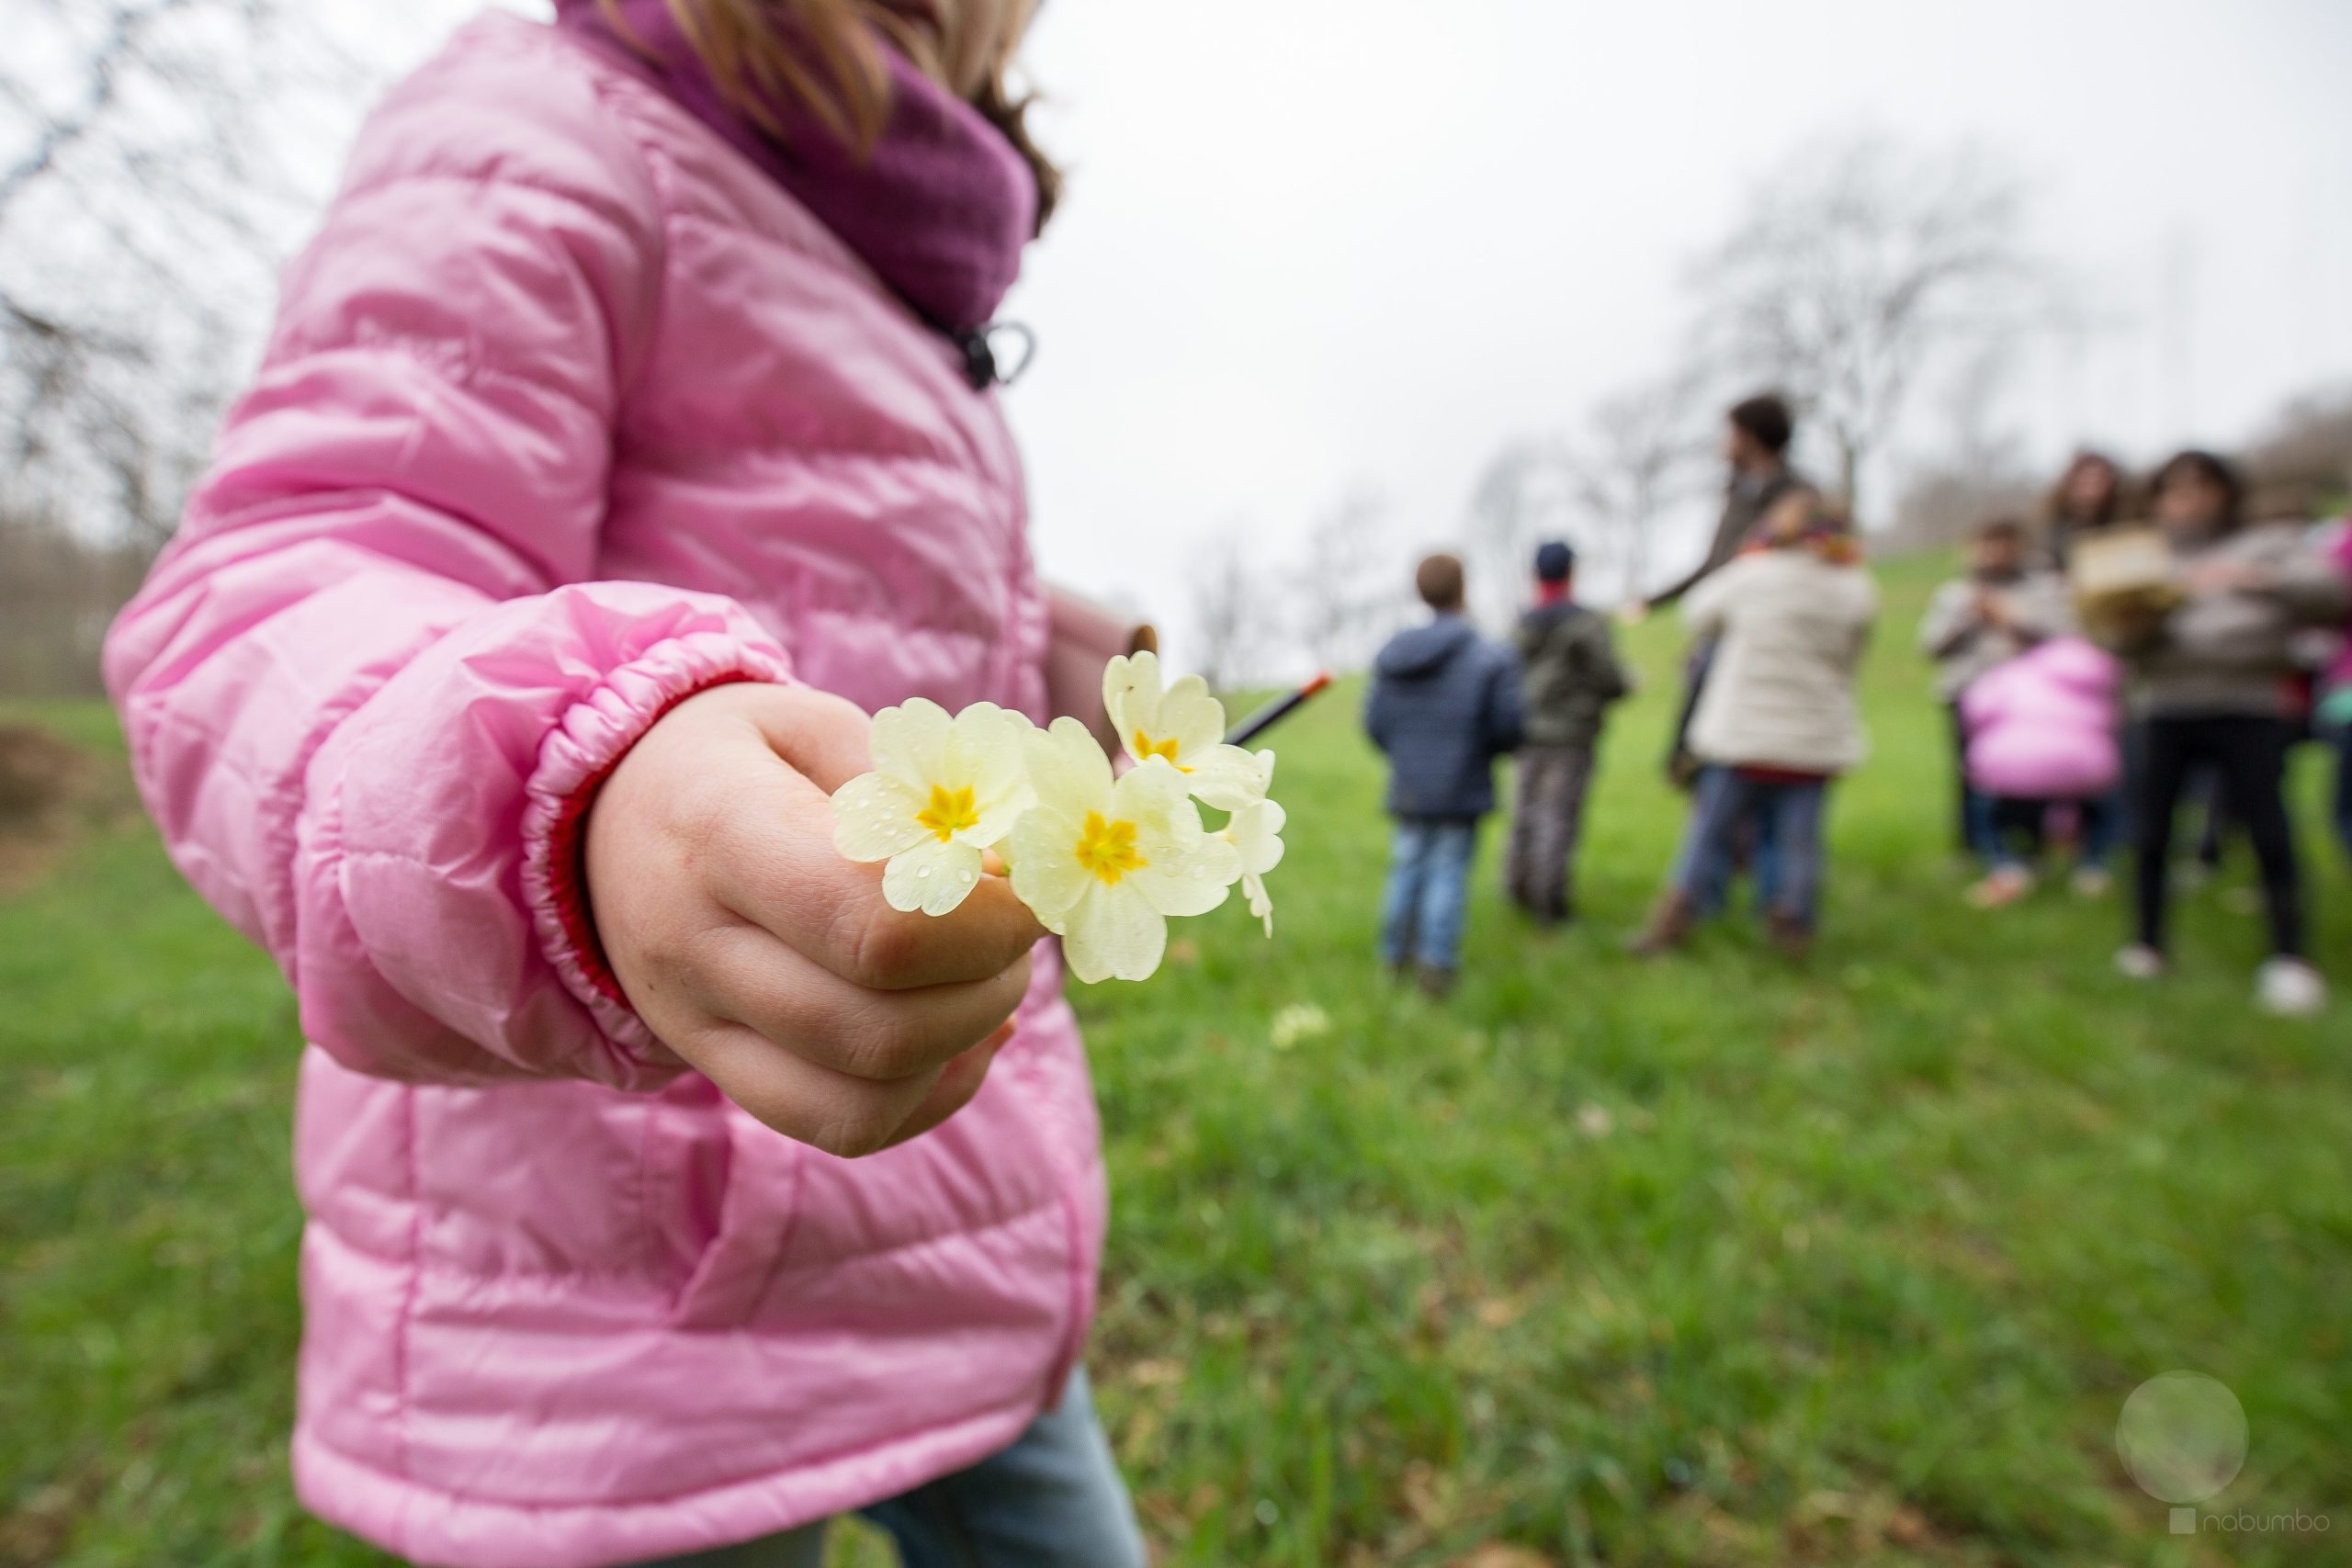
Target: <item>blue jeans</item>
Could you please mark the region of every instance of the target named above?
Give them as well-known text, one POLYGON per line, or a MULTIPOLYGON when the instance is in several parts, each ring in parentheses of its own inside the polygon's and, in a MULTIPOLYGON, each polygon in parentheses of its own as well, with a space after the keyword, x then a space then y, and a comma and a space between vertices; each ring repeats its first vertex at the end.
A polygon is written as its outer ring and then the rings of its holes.
POLYGON ((1731 767, 1709 767, 1699 779, 1691 819, 1674 872, 1675 887, 1701 914, 1713 914, 1722 908, 1740 831, 1750 829, 1757 850, 1759 903, 1810 930, 1815 922, 1823 859, 1822 825, 1827 791, 1826 779, 1786 783, 1756 781, 1731 767))
MULTIPOLYGON (((1083 1368, 1074 1372, 1057 1408, 1037 1417, 1012 1446, 971 1466, 859 1511, 892 1536, 904 1568, 1145 1568, 1147 1554, 1126 1491, 1093 1409, 1083 1368)), ((649 1563, 643 1568, 822 1568, 826 1526, 821 1522, 762 1540, 649 1563)))
POLYGON ((1398 822, 1381 916, 1380 951, 1383 961, 1394 966, 1410 956, 1430 966, 1448 970, 1457 968, 1466 909, 1467 882, 1476 850, 1476 819, 1437 818, 1402 818, 1398 822))
POLYGON ((1776 819, 1767 813, 1732 824, 1730 834, 1718 848, 1701 859, 1701 837, 1695 830, 1708 793, 1725 786, 1708 783, 1712 775, 1732 772, 1718 764, 1702 769, 1694 783, 1690 827, 1679 848, 1669 873, 1669 883, 1690 899, 1693 915, 1704 919, 1723 914, 1729 906, 1732 887, 1743 853, 1752 884, 1755 906, 1759 911, 1774 906, 1780 877, 1776 819))
POLYGON ((2080 863, 2086 866, 2103 866, 2119 842, 2125 813, 2120 791, 2081 803, 2081 840, 2078 851, 2080 863))
MULTIPOLYGON (((1968 801, 1970 841, 1988 870, 2024 866, 2028 858, 2016 848, 2018 836, 2025 836, 2039 849, 2043 841, 2042 826, 2053 807, 2071 803, 1994 796, 1972 790, 1968 801)), ((2125 810, 2120 793, 2072 802, 2078 815, 2080 837, 2076 848, 2080 863, 2086 867, 2103 866, 2119 840, 2125 810)))

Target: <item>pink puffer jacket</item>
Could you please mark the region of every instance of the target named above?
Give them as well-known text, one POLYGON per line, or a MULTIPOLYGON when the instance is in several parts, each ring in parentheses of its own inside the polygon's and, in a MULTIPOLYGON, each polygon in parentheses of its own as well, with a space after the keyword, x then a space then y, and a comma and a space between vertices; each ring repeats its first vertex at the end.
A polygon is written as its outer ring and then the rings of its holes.
MULTIPOLYGON (((2352 690, 2352 624, 2344 627, 2347 635, 2346 642, 2323 676, 2321 688, 2328 693, 2352 690)), ((2326 549, 2327 558, 2348 581, 2352 581, 2352 516, 2335 523, 2335 532, 2326 549)))
POLYGON ((1018 460, 992 400, 829 232, 652 85, 542 26, 495 16, 474 24, 374 115, 321 238, 290 268, 268 355, 173 544, 112 633, 106 661, 146 800, 189 881, 284 966, 306 1036, 296 1135, 307 1316, 293 1459, 300 1495, 322 1516, 415 1561, 472 1568, 589 1568, 747 1540, 893 1494, 1005 1447, 1058 1391, 1087 1331, 1105 1211, 1091 1089, 1051 961, 979 1096, 940 1131, 862 1162, 841 1161, 773 1134, 665 1059, 594 957, 578 892, 578 828, 593 785, 668 705, 715 682, 801 680, 875 707, 918 694, 955 707, 984 698, 1039 715, 1046 611, 1028 562, 1018 460))
POLYGON ((2049 640, 1975 678, 1962 697, 1962 713, 1969 736, 1966 757, 1968 778, 1978 790, 2001 797, 2032 800, 2090 800, 2109 794, 2120 780, 2119 667, 2111 658, 2081 637, 2049 640))

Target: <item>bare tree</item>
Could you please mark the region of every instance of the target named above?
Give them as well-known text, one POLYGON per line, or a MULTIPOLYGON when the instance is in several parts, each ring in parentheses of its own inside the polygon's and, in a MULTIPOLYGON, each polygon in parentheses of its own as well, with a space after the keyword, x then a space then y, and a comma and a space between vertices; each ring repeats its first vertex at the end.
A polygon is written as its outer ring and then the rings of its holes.
POLYGON ((1292 578, 1292 603, 1297 636, 1321 668, 1335 671, 1357 670, 1368 661, 1381 640, 1401 622, 1409 601, 1403 591, 1406 565, 1392 543, 1386 502, 1375 489, 1361 484, 1345 492, 1317 517, 1306 536, 1304 556, 1292 578))
POLYGON ((1226 694, 1245 688, 1265 675, 1267 662, 1281 637, 1280 607, 1261 567, 1252 561, 1236 533, 1226 533, 1200 554, 1192 584, 1191 628, 1196 642, 1198 670, 1213 691, 1226 694))
POLYGON ((2246 456, 2256 481, 2267 486, 2297 486, 2310 490, 2319 501, 2341 500, 2352 488, 2352 385, 2307 395, 2291 402, 2272 420, 2246 456))
POLYGON ((1648 576, 1649 548, 1662 518, 1705 483, 1710 453, 1704 431, 1694 424, 1693 411, 1702 405, 1696 376, 1679 373, 1631 388, 1605 400, 1592 410, 1581 433, 1558 449, 1577 512, 1589 522, 1592 536, 1617 570, 1621 598, 1638 599, 1648 576))
POLYGON ((314 143, 320 121, 342 118, 363 77, 294 0, 27 0, 11 34, 37 46, 0 54, 0 512, 107 542, 128 533, 151 548, 167 533, 229 391, 259 338, 277 265, 321 192, 280 156, 281 147, 314 143))
POLYGON ((1534 546, 1544 537, 1577 536, 1581 511, 1574 466, 1560 441, 1552 438, 1521 437, 1507 441, 1480 470, 1470 502, 1465 554, 1470 558, 1471 600, 1489 623, 1501 624, 1515 611, 1534 546))
POLYGON ((1549 457, 1543 442, 1524 437, 1507 441, 1483 466, 1475 482, 1469 508, 1467 552, 1477 566, 1514 570, 1538 526, 1538 476, 1549 457))
POLYGON ((1984 342, 2017 329, 2033 306, 2034 272, 2019 249, 2022 187, 2007 171, 1970 152, 1923 154, 1875 136, 1803 152, 1756 192, 1750 209, 1693 276, 1707 304, 1701 340, 1724 370, 1786 388, 1824 430, 1834 449, 1839 486, 1856 502, 1865 466, 1884 446, 1922 369, 1950 346, 1984 342))
POLYGON ((1954 360, 1933 401, 1942 427, 1930 458, 1906 466, 1889 529, 1889 544, 1899 548, 1938 547, 1956 544, 1986 520, 1998 516, 2023 516, 2032 506, 2037 477, 2017 433, 2000 423, 1999 414, 2014 367, 2011 343, 1997 338, 1954 360))

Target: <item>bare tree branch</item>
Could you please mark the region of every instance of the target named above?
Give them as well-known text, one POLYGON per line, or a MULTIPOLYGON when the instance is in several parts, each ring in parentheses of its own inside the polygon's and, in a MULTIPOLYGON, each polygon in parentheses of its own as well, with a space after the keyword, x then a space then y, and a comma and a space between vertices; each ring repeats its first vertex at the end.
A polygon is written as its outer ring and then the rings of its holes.
POLYGON ((1261 567, 1253 563, 1237 534, 1228 532, 1199 554, 1192 586, 1192 630, 1197 641, 1199 671, 1214 692, 1226 694, 1244 688, 1265 675, 1265 662, 1279 638, 1279 605, 1261 567))
POLYGON ((1293 577, 1292 596, 1297 636, 1321 668, 1332 671, 1355 670, 1366 664, 1381 641, 1403 621, 1407 606, 1394 548, 1389 547, 1387 503, 1376 490, 1362 483, 1343 493, 1311 526, 1305 540, 1305 555, 1293 577))
POLYGON ((1697 376, 1685 370, 1623 390, 1594 408, 1578 435, 1560 447, 1559 459, 1569 478, 1574 503, 1616 568, 1621 599, 1640 598, 1648 577, 1649 548, 1663 516, 1704 484, 1710 453, 1704 433, 1694 422, 1702 402, 1697 376))
POLYGON ((1968 152, 1925 156, 1868 136, 1803 154, 1758 192, 1751 208, 1693 277, 1708 305, 1701 336, 1708 356, 1726 371, 1785 387, 1831 437, 1843 490, 1855 500, 1865 465, 1885 444, 1922 372, 1951 346, 1987 341, 2018 330, 2040 305, 2038 272, 2018 247, 2022 188, 2005 170, 1968 152))
POLYGON ((0 513, 96 540, 158 541, 168 532, 185 484, 198 468, 219 410, 259 340, 277 266, 319 197, 319 174, 299 175, 279 154, 306 104, 334 96, 326 112, 343 112, 363 75, 294 0, 37 0, 20 27, 39 30, 42 75, 0 55, 0 93, 13 122, 0 136, 0 448, 14 458, 0 480, 0 513))

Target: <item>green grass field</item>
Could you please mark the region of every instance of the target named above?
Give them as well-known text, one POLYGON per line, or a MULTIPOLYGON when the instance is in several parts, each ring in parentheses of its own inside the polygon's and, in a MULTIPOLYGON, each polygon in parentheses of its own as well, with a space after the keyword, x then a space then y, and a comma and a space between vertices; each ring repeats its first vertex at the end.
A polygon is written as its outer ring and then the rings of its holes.
MULTIPOLYGON (((1543 938, 1503 908, 1485 846, 1464 988, 1443 1008, 1390 987, 1368 951, 1385 849, 1377 771, 1343 691, 1280 734, 1291 856, 1275 878, 1280 939, 1267 945, 1236 908, 1192 925, 1154 982, 1082 995, 1104 1111, 1116 1207, 1092 1364, 1102 1409, 1164 1563, 1192 1564, 2303 1563, 2352 1561, 2352 1005, 2308 1025, 2258 1021, 2246 999, 2260 942, 2243 869, 2187 900, 2177 980, 2143 990, 2109 976, 2121 910, 2052 893, 1996 917, 1964 909, 1949 852, 1942 721, 1908 641, 1932 569, 1898 562, 1867 693, 1877 757, 1837 795, 1827 929, 1812 966, 1792 972, 1741 921, 1710 931, 1689 956, 1643 967, 1617 951, 1652 897, 1681 816, 1653 768, 1672 700, 1673 629, 1652 625, 1631 639, 1649 683, 1611 730, 1586 857, 1584 926, 1543 938), (2143 1379, 2176 1368, 2212 1373, 2244 1402, 2252 1436, 2245 1470, 2210 1509, 2326 1521, 2330 1531, 2167 1534, 2165 1506, 2134 1488, 2113 1447, 2120 1406, 2143 1379), (1301 1003, 1322 1009, 1329 1030, 1275 1039, 1275 1014, 1301 1003)), ((187 893, 117 788, 96 795, 79 841, 33 886, 0 901, 1 1563, 72 1565, 359 1564, 381 1559, 300 1515, 285 1480, 299 1226, 286 1155, 296 1020, 273 970, 187 893)), ((2352 987, 2346 883, 2312 809, 2305 856, 2322 878, 2323 952, 2352 987)), ((102 712, 53 706, 35 716, 120 765, 102 712)), ((888 1562, 871 1536, 843 1532, 837 1562, 888 1562)))

